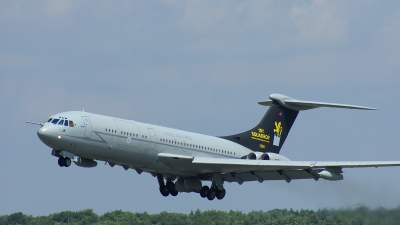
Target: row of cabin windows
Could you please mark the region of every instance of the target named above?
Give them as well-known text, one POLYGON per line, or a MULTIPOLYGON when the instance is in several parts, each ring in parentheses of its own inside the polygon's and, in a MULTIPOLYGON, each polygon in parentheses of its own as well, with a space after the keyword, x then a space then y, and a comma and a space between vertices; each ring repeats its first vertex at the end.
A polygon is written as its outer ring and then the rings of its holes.
POLYGON ((121 135, 124 135, 132 137, 138 137, 138 134, 125 132, 121 131, 121 135))
POLYGON ((202 146, 198 145, 190 144, 181 142, 173 141, 165 139, 160 139, 161 142, 163 142, 171 144, 178 145, 186 147, 199 149, 204 150, 215 152, 231 155, 235 155, 235 153, 229 151, 223 150, 207 147, 202 146))
MULTIPOLYGON (((138 137, 138 134, 126 132, 121 131, 121 135, 124 135, 132 137, 138 137)), ((116 130, 105 128, 105 131, 111 133, 115 133, 116 135, 117 131, 118 130, 116 130)), ((142 135, 142 139, 143 138, 147 139, 147 136, 146 135, 142 135)))
POLYGON ((56 119, 50 118, 46 121, 49 122, 50 122, 56 125, 61 125, 65 126, 74 127, 74 125, 73 121, 69 120, 66 119, 68 118, 60 119, 56 119))
POLYGON ((106 127, 105 131, 111 133, 115 133, 116 135, 117 131, 112 129, 107 129, 106 127))

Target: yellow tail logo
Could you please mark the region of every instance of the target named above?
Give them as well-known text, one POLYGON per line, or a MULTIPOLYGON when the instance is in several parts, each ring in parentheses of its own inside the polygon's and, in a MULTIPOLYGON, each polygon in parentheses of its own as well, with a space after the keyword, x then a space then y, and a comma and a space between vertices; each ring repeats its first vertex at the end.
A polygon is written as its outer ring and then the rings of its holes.
POLYGON ((276 122, 275 120, 275 129, 273 130, 275 134, 278 134, 276 135, 281 136, 282 132, 283 132, 283 128, 281 122, 276 122))

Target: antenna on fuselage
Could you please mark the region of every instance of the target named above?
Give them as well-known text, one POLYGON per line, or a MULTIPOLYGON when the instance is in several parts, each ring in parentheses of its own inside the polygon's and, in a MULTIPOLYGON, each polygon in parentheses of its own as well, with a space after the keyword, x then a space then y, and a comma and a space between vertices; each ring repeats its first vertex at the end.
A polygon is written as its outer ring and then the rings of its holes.
POLYGON ((84 112, 85 112, 83 108, 82 110, 84 112))

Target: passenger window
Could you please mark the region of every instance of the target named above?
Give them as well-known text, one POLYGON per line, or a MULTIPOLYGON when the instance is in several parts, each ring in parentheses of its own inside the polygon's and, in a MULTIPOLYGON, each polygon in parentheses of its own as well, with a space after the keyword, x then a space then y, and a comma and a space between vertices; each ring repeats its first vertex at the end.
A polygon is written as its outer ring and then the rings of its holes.
POLYGON ((65 120, 59 120, 61 121, 57 124, 59 125, 63 125, 64 121, 65 120))
POLYGON ((54 124, 58 124, 57 123, 59 120, 60 119, 55 119, 51 122, 54 124))

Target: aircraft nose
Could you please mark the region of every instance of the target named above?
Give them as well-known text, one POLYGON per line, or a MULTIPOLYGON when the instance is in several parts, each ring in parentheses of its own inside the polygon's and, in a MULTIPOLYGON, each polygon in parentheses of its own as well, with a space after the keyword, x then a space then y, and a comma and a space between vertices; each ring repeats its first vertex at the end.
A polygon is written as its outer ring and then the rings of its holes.
POLYGON ((40 140, 46 144, 50 142, 51 140, 52 134, 51 129, 52 128, 48 126, 44 126, 38 129, 37 134, 40 140))

